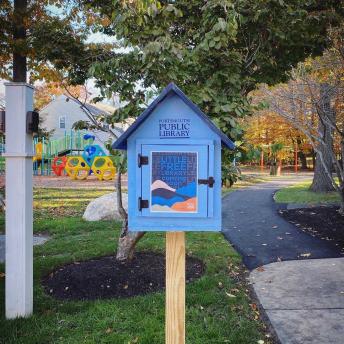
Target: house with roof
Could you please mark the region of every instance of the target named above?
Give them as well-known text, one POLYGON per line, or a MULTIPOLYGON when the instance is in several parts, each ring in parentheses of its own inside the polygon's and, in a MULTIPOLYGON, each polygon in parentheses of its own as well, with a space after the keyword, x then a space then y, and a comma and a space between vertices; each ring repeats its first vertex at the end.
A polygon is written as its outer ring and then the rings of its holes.
MULTIPOLYGON (((64 137, 66 132, 70 132, 73 128, 73 124, 79 121, 83 121, 90 122, 89 118, 87 115, 87 110, 93 117, 102 116, 108 116, 115 111, 115 108, 109 105, 99 103, 97 104, 92 104, 86 103, 83 108, 78 101, 66 95, 61 95, 56 97, 43 108, 39 111, 41 120, 41 127, 49 131, 53 131, 52 138, 56 139, 64 137)), ((109 138, 109 133, 99 130, 92 130, 92 133, 95 137, 95 143, 103 147, 105 143, 109 138)), ((126 129, 129 125, 127 124, 118 123, 111 129, 118 138, 126 129)))

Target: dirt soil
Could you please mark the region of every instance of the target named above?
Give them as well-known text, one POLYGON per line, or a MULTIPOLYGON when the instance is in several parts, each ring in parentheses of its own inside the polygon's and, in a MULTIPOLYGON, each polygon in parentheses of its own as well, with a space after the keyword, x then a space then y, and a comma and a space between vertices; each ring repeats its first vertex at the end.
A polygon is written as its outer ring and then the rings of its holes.
MULTIPOLYGON (((161 254, 152 252, 138 252, 132 261, 128 264, 117 262, 114 256, 108 256, 81 262, 77 262, 63 266, 57 269, 44 278, 42 283, 46 292, 50 295, 58 299, 73 300, 87 300, 117 298, 126 298, 150 293, 159 291, 165 289, 165 256, 161 254)), ((205 270, 205 265, 201 260, 191 257, 187 257, 186 262, 186 275, 187 283, 201 277, 205 270)))
POLYGON ((338 211, 339 207, 337 206, 318 206, 320 207, 304 208, 300 209, 280 210, 279 212, 282 217, 302 230, 314 236, 324 240, 333 241, 344 253, 344 216, 340 215, 338 211))

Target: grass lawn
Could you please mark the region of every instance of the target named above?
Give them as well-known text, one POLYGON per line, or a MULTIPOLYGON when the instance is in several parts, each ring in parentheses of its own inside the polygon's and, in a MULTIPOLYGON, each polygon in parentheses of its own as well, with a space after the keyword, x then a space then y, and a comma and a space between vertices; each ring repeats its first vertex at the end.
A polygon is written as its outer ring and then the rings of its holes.
MULTIPOLYGON (((164 293, 160 292, 144 296, 139 296, 129 299, 118 299, 81 302, 55 300, 44 293, 40 283, 42 277, 55 268, 66 263, 83 260, 94 257, 112 254, 115 250, 120 223, 105 221, 89 223, 82 220, 81 215, 89 200, 108 191, 52 189, 39 189, 35 191, 34 231, 49 233, 53 238, 45 244, 34 248, 34 315, 27 319, 7 321, 4 316, 4 264, 0 264, 0 343, 33 344, 66 343, 70 344, 95 343, 130 344, 160 344, 164 342, 164 293)), ((269 339, 265 338, 264 326, 259 319, 255 305, 251 304, 246 286, 236 278, 240 269, 240 257, 228 244, 220 233, 187 233, 187 254, 203 259, 206 264, 206 271, 203 277, 187 286, 187 309, 186 314, 187 344, 215 344, 219 343, 248 344, 262 342, 269 343, 269 339)), ((164 251, 164 235, 160 233, 152 233, 145 236, 138 244, 138 250, 164 251)))
POLYGON ((306 182, 299 183, 295 185, 284 188, 280 190, 276 193, 274 197, 276 202, 281 203, 299 203, 303 204, 320 203, 330 203, 339 202, 339 196, 336 192, 320 193, 316 193, 309 190, 310 184, 311 186, 311 181, 304 181, 306 182))

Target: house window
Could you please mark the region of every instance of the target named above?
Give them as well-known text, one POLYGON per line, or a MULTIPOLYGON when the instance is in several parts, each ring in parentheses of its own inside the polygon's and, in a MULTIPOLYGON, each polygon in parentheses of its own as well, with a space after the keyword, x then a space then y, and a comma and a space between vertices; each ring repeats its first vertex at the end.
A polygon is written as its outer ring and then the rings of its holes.
POLYGON ((60 118, 59 116, 59 128, 61 129, 65 129, 66 127, 66 118, 65 116, 61 116, 60 118))

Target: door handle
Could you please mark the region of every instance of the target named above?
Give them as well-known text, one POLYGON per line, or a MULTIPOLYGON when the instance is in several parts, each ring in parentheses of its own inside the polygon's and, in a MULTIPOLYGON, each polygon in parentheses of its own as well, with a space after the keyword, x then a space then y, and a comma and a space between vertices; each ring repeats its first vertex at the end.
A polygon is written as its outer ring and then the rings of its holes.
POLYGON ((213 188, 214 182, 215 184, 215 179, 212 177, 207 178, 209 179, 198 179, 198 184, 208 185, 211 188, 213 188))

